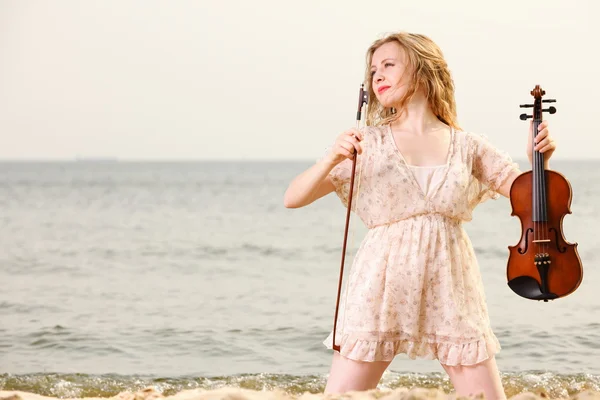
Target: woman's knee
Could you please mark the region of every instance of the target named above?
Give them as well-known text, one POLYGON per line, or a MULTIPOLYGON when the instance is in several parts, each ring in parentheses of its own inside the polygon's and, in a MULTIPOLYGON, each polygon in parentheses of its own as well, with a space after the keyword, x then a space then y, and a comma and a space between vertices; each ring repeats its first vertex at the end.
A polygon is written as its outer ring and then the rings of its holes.
POLYGON ((350 391, 364 391, 376 388, 384 372, 391 362, 384 361, 368 362, 358 361, 352 360, 340 355, 338 352, 334 352, 330 373, 327 382, 325 393, 342 393, 350 391))
POLYGON ((483 393, 486 399, 506 399, 495 358, 493 356, 475 365, 464 365, 450 366, 442 364, 450 379, 458 395, 471 396, 483 393))

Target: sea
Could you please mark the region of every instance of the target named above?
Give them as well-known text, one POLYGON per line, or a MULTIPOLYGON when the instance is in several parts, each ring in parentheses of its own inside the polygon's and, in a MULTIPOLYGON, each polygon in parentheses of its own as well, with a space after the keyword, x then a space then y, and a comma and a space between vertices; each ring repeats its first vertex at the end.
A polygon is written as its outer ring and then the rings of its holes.
MULTIPOLYGON (((333 354, 321 344, 332 328, 347 210, 333 193, 303 208, 285 209, 282 198, 290 181, 315 161, 158 161, 78 160, 70 161, 5 161, 0 163, 0 390, 19 390, 55 397, 113 396, 121 392, 152 387, 166 395, 193 388, 239 387, 260 390, 280 389, 293 394, 323 392, 333 354)), ((508 397, 529 390, 555 399, 585 390, 600 390, 600 233, 595 231, 600 225, 600 161, 553 160, 551 167, 567 176, 573 189, 571 212, 563 218, 563 232, 568 242, 577 243, 585 274, 581 285, 572 295, 549 302, 528 301, 514 294, 506 284, 507 247, 518 242, 521 232, 520 220, 511 214, 510 201, 504 197, 478 205, 472 221, 465 223, 480 264, 492 326, 503 348, 496 357, 508 397)), ((379 382, 381 389, 424 387, 452 391, 451 383, 435 360, 411 360, 399 354, 379 382)), ((345 265, 347 272, 366 229, 357 216, 352 214, 345 265)))

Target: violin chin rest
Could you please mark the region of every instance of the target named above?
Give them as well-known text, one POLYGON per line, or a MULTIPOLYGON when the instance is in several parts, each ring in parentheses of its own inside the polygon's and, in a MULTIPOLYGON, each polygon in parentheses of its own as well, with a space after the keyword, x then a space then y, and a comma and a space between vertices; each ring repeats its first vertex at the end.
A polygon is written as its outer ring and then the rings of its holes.
POLYGON ((540 285, 537 280, 531 277, 527 276, 521 276, 508 281, 509 287, 517 294, 522 297, 529 299, 536 300, 544 300, 555 299, 559 297, 555 294, 551 293, 543 293, 540 285))

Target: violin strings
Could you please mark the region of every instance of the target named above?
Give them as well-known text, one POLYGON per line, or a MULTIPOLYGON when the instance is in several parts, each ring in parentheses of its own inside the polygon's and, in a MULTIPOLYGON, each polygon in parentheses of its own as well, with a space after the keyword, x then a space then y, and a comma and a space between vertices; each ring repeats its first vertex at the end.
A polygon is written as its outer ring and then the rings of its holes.
MULTIPOLYGON (((541 235, 540 226, 542 222, 541 219, 540 194, 540 180, 539 157, 539 152, 533 149, 534 153, 534 164, 536 180, 534 189, 535 191, 535 197, 536 219, 537 222, 535 227, 537 235, 537 240, 541 240, 543 239, 541 235)), ((537 132, 539 123, 537 120, 534 120, 533 131, 533 139, 532 147, 535 148, 535 140, 537 136, 537 132)), ((543 247, 543 242, 538 242, 541 243, 537 246, 537 251, 543 247)))
POLYGON ((532 173, 533 179, 533 240, 536 242, 534 247, 537 251, 539 237, 538 230, 538 222, 539 218, 538 213, 538 204, 537 187, 538 183, 537 166, 537 153, 534 148, 535 146, 535 138, 537 134, 537 121, 533 120, 532 131, 531 144, 531 148, 533 152, 533 158, 532 156, 533 164, 533 169, 532 173))
MULTIPOLYGON (((539 185, 540 193, 539 191, 540 201, 540 211, 542 224, 541 225, 542 231, 540 232, 541 238, 544 242, 542 247, 543 253, 547 253, 548 247, 548 243, 545 241, 548 239, 547 232, 547 218, 546 195, 545 177, 544 164, 544 154, 538 151, 537 150, 538 158, 538 165, 539 185)), ((538 126, 536 130, 536 137, 539 129, 539 120, 538 122, 538 126)))
MULTIPOLYGON (((544 226, 543 197, 543 166, 541 162, 541 153, 536 150, 538 163, 537 168, 538 166, 538 191, 539 217, 540 223, 539 230, 540 228, 539 236, 542 241, 541 252, 544 253, 545 242, 543 241, 545 237, 543 228, 544 226)), ((539 128, 539 121, 538 123, 538 130, 539 128)), ((536 131, 536 137, 537 135, 537 129, 536 131)))
POLYGON ((544 245, 542 247, 543 253, 546 253, 547 247, 548 249, 548 244, 545 240, 547 239, 546 232, 546 197, 544 181, 544 155, 538 151, 539 155, 540 184, 540 207, 542 210, 542 232, 541 232, 544 245))
MULTIPOLYGON (((533 150, 534 152, 534 188, 534 220, 535 240, 541 240, 539 247, 539 252, 543 254, 548 253, 549 248, 547 226, 548 226, 547 217, 547 199, 544 162, 544 154, 537 150, 533 150)), ((539 128, 540 120, 534 120, 533 130, 533 140, 537 137, 539 128)), ((533 147, 535 146, 535 139, 533 145, 533 147)))
MULTIPOLYGON (((539 195, 540 218, 541 222, 540 231, 540 236, 542 240, 546 239, 544 229, 545 223, 544 200, 544 191, 543 193, 544 181, 543 169, 542 154, 538 151, 538 170, 539 188, 538 197, 539 195)), ((542 254, 546 246, 546 242, 544 241, 542 243, 542 254)), ((539 121, 538 123, 538 130, 539 128, 539 121)))
POLYGON ((546 240, 548 239, 547 232, 547 223, 548 219, 547 218, 546 189, 545 174, 544 161, 544 157, 543 153, 540 153, 540 164, 541 186, 541 205, 543 212, 543 224, 542 226, 543 230, 542 232, 544 241, 544 253, 547 253, 549 245, 546 240))

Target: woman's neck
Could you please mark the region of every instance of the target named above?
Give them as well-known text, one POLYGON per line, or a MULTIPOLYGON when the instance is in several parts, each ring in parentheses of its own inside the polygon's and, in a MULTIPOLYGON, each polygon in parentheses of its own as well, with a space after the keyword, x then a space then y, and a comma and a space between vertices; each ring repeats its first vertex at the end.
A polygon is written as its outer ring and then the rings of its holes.
POLYGON ((396 132, 401 132, 410 133, 416 135, 420 135, 427 134, 433 131, 446 127, 446 125, 438 119, 436 115, 432 111, 426 97, 422 92, 417 92, 406 106, 398 119, 391 122, 391 128, 396 132))

